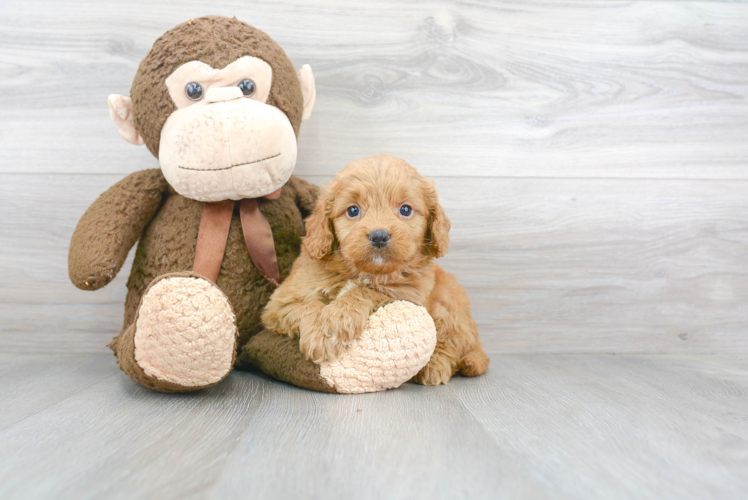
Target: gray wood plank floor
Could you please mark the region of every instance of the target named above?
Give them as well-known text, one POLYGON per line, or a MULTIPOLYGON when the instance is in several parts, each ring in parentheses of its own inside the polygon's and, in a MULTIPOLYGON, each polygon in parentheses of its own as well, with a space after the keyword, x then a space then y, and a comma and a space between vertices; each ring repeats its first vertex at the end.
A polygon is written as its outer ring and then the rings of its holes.
POLYGON ((748 495, 748 356, 671 355, 625 356, 562 355, 494 355, 488 375, 475 379, 456 378, 447 386, 429 388, 409 384, 390 392, 357 396, 319 394, 288 386, 256 374, 235 372, 219 386, 195 395, 162 395, 140 387, 119 372, 113 357, 99 354, 0 354, 0 499, 65 498, 535 498, 738 499, 748 495))

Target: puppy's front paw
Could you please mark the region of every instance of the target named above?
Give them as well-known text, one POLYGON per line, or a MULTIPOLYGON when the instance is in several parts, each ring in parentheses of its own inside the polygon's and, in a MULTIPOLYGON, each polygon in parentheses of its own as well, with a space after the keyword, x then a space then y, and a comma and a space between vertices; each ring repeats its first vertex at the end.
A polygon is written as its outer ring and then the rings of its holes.
POLYGON ((369 315, 363 315, 339 302, 332 302, 323 308, 320 315, 321 325, 322 329, 339 345, 343 345, 352 340, 359 337, 367 325, 369 315))
POLYGON ((413 382, 424 385, 434 386, 447 383, 456 372, 457 368, 456 361, 452 360, 443 354, 435 353, 427 364, 412 380, 413 382))
POLYGON ((300 325, 300 349, 306 358, 317 364, 327 361, 336 359, 341 351, 341 346, 337 339, 330 336, 324 328, 321 321, 315 322, 305 322, 300 325))

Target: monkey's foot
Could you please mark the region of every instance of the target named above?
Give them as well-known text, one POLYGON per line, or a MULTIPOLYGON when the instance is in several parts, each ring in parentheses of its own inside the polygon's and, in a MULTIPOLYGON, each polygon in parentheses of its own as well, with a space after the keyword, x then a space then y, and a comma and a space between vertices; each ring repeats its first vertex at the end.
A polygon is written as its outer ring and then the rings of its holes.
POLYGON ((359 337, 349 342, 345 352, 335 360, 325 361, 320 364, 320 375, 339 393, 360 393, 381 391, 398 387, 413 377, 428 362, 436 347, 437 333, 433 320, 425 308, 406 301, 395 301, 380 308, 369 317, 367 326, 359 337))
POLYGON ((206 279, 192 273, 175 273, 157 278, 148 288, 142 297, 136 320, 120 337, 113 346, 121 368, 136 381, 152 389, 164 392, 182 392, 198 390, 217 384, 227 376, 233 366, 237 334, 236 319, 228 299, 218 287, 206 279))
POLYGON ((305 358, 299 347, 299 339, 265 330, 254 336, 243 347, 237 363, 238 369, 255 367, 272 376, 286 382, 317 391, 343 393, 360 393, 381 391, 397 387, 409 380, 427 364, 435 349, 437 333, 434 322, 425 308, 405 301, 395 301, 380 308, 370 316, 366 327, 359 337, 349 342, 345 352, 334 361, 326 361, 319 365, 305 358))

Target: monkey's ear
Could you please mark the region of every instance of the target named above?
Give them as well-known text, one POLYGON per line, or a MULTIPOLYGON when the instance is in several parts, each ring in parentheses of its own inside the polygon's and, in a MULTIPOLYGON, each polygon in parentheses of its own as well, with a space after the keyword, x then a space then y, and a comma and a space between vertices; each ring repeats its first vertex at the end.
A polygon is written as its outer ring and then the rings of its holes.
POLYGON ((311 115, 316 98, 316 88, 313 73, 311 68, 308 64, 304 64, 298 72, 298 76, 301 86, 304 104, 302 118, 302 122, 307 120, 311 115))
POLYGON ((135 145, 143 145, 144 141, 135 128, 133 115, 131 98, 120 95, 112 94, 108 98, 110 117, 117 127, 122 138, 135 145))

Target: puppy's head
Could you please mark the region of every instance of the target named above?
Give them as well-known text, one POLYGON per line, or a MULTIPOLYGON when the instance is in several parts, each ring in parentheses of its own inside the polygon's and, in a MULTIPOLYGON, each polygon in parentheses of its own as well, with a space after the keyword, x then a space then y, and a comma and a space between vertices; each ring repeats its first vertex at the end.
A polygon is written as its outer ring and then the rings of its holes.
POLYGON ((450 222, 439 203, 432 181, 424 179, 414 168, 402 160, 388 155, 380 155, 355 161, 347 165, 326 188, 319 198, 314 212, 307 220, 304 247, 312 258, 321 259, 333 253, 362 272, 370 274, 382 274, 396 272, 423 257, 440 257, 447 252, 450 222))

